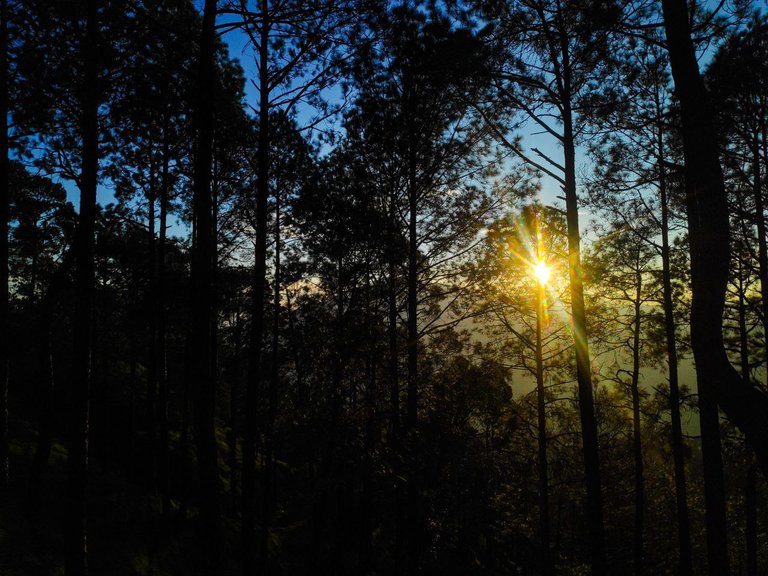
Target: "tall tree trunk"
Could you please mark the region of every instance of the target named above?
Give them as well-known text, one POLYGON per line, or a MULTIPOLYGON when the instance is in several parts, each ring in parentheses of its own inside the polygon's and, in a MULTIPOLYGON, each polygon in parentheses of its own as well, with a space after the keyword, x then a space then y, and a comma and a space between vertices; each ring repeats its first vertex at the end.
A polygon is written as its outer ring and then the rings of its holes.
MULTIPOLYGON (((402 451, 400 404, 400 392, 398 346, 397 274, 397 256, 398 250, 396 241, 397 221, 397 208, 396 197, 395 193, 390 193, 389 202, 389 230, 387 264, 387 297, 388 319, 387 329, 388 339, 388 376, 390 411, 390 441, 393 470, 398 477, 401 473, 402 451)), ((396 565, 400 565, 404 551, 405 505, 402 493, 402 488, 398 483, 395 488, 394 546, 395 550, 396 565)))
MULTIPOLYGON (((552 573, 552 563, 550 557, 550 534, 549 499, 547 445, 546 404, 544 381, 542 341, 542 327, 545 311, 546 287, 541 281, 537 286, 536 333, 536 363, 538 443, 538 467, 540 534, 543 557, 542 562, 544 573, 548 575, 552 573)), ((538 222, 537 224, 537 253, 538 251, 538 222)))
POLYGON ((56 299, 65 284, 73 266, 75 257, 75 251, 71 249, 66 251, 61 263, 54 273, 44 294, 40 300, 35 332, 38 345, 40 396, 40 408, 38 428, 38 436, 32 471, 32 481, 36 482, 49 460, 52 445, 53 423, 55 412, 55 381, 52 339, 52 328, 56 299))
POLYGON ((396 258, 397 250, 396 241, 396 226, 397 209, 395 195, 391 193, 389 201, 389 227, 388 265, 387 278, 388 332, 388 339, 389 353, 388 362, 390 397, 390 423, 392 436, 395 440, 399 437, 400 425, 400 393, 398 371, 398 352, 397 323, 398 319, 397 308, 397 263, 396 258))
MULTIPOLYGON (((754 136, 752 165, 753 175, 753 193, 755 205, 755 221, 758 239, 758 270, 760 281, 762 322, 764 334, 768 336, 768 244, 766 237, 766 228, 761 180, 761 163, 760 136, 759 131, 754 136)), ((768 337, 765 337, 765 344, 766 362, 768 365, 768 337)))
POLYGON ((416 574, 419 569, 421 542, 421 518, 416 451, 418 412, 417 396, 418 392, 418 305, 418 246, 417 223, 418 195, 416 183, 416 160, 413 140, 409 138, 408 151, 408 192, 409 212, 408 237, 407 317, 407 405, 406 416, 408 439, 408 447, 407 506, 409 517, 407 524, 406 555, 406 574, 411 575, 416 574))
POLYGON ((8 265, 9 247, 8 243, 9 223, 9 171, 8 148, 8 65, 8 11, 7 0, 0 0, 0 7, 0 489, 9 482, 8 425, 9 410, 8 403, 9 342, 10 338, 9 313, 9 278, 8 265))
POLYGON ((729 272, 730 231, 727 198, 713 125, 708 95, 699 71, 691 35, 688 10, 685 0, 663 0, 664 20, 674 82, 681 107, 683 143, 685 162, 686 199, 691 259, 692 304, 691 309, 691 338, 700 390, 706 398, 719 404, 733 422, 742 432, 755 453, 763 473, 768 473, 768 437, 765 433, 768 419, 768 395, 742 379, 728 360, 722 337, 722 322, 726 288, 729 272))
POLYGON ((194 205, 196 222, 191 271, 192 291, 191 310, 192 314, 190 348, 192 367, 191 373, 194 438, 197 452, 200 492, 198 497, 202 560, 197 568, 200 573, 217 574, 219 553, 219 488, 215 426, 215 409, 216 383, 212 360, 213 356, 212 327, 214 320, 212 274, 216 240, 213 233, 213 212, 211 182, 213 150, 214 88, 216 75, 214 55, 216 0, 205 0, 199 50, 198 74, 196 90, 198 99, 195 110, 196 146, 194 161, 194 205))
POLYGON ((266 283, 266 262, 269 161, 269 92, 270 88, 269 67, 269 37, 268 0, 260 0, 262 19, 260 33, 259 58, 259 86, 260 90, 258 124, 257 177, 256 204, 256 234, 254 272, 252 295, 252 313, 250 343, 250 361, 246 400, 242 480, 242 536, 243 576, 252 576, 256 568, 254 552, 256 548, 255 534, 255 452, 258 427, 258 403, 259 389, 262 378, 262 342, 264 331, 265 289, 266 283))
POLYGON ((680 405, 681 401, 678 376, 678 362, 676 340, 676 332, 672 294, 669 234, 669 212, 666 175, 663 163, 664 152, 663 137, 661 129, 658 133, 658 163, 661 212, 662 266, 663 303, 669 386, 670 386, 671 442, 673 457, 676 500, 676 512, 678 529, 679 569, 680 576, 690 576, 692 572, 692 561, 690 525, 687 501, 687 491, 680 405))
POLYGON ((158 404, 157 415, 160 439, 159 453, 158 482, 162 498, 162 512, 164 519, 168 520, 171 508, 169 478, 169 425, 168 420, 169 396, 167 366, 166 303, 166 255, 167 233, 167 219, 170 188, 169 173, 170 156, 168 130, 167 124, 163 136, 162 167, 160 197, 159 232, 157 262, 157 289, 156 300, 157 333, 158 389, 158 404))
POLYGON ((691 315, 691 342, 696 364, 702 429, 702 450, 704 467, 709 573, 726 575, 730 573, 725 528, 725 502, 720 448, 718 403, 740 429, 754 450, 764 472, 768 471, 768 442, 765 434, 768 417, 768 396, 743 380, 729 362, 724 346, 722 328, 725 292, 729 274, 730 231, 727 198, 707 92, 699 72, 690 28, 688 8, 685 0, 662 0, 664 20, 674 82, 681 107, 683 143, 685 162, 686 202, 689 230, 692 296, 691 315))
POLYGON ((757 472, 755 463, 751 463, 747 469, 745 491, 745 506, 746 528, 745 532, 746 546, 746 576, 757 576, 758 572, 758 552, 757 529, 757 472))
POLYGON ((295 323, 290 290, 286 288, 286 308, 288 324, 288 330, 295 373, 296 371, 296 398, 297 396, 296 408, 302 418, 308 402, 306 396, 307 391, 304 383, 299 344, 295 323))
MULTIPOLYGON (((746 559, 746 576, 757 576, 757 526, 756 503, 756 466, 752 461, 746 470, 744 493, 745 529, 746 559)), ((739 245, 738 272, 738 314, 740 365, 742 378, 747 382, 750 377, 749 350, 747 319, 746 285, 749 272, 745 268, 745 260, 746 252, 744 245, 739 245)))
POLYGON ((158 458, 156 436, 157 404, 156 399, 158 386, 157 361, 157 273, 156 250, 156 179, 153 147, 150 143, 149 180, 149 187, 147 196, 148 208, 148 291, 145 312, 147 318, 148 344, 147 351, 146 406, 147 435, 149 443, 149 478, 151 490, 155 491, 159 487, 157 482, 158 458))
MULTIPOLYGON (((595 415, 590 357, 587 333, 580 251, 580 238, 575 166, 575 149, 570 92, 563 97, 563 133, 566 213, 569 261, 569 271, 574 347, 576 356, 577 378, 585 473, 588 538, 593 576, 603 576, 606 572, 606 558, 599 456, 597 423, 595 415)), ((564 60, 563 69, 569 71, 569 63, 564 60)), ((569 87, 570 79, 564 77, 564 86, 569 87)), ((566 61, 568 52, 566 47, 563 53, 566 61)))
POLYGON ((635 576, 641 576, 644 571, 644 540, 645 484, 642 445, 640 411, 639 379, 640 375, 641 315, 642 275, 639 269, 640 264, 638 260, 635 281, 635 291, 632 350, 633 354, 631 384, 631 391, 633 415, 633 444, 634 466, 635 511, 633 541, 633 563, 635 576))
POLYGON ((239 413, 239 394, 241 342, 241 320, 239 310, 235 316, 234 325, 233 357, 231 362, 229 378, 230 384, 230 402, 229 409, 230 425, 228 449, 230 480, 230 491, 231 503, 233 512, 237 510, 237 482, 238 478, 237 465, 237 443, 239 427, 238 423, 239 413))
POLYGON ((279 191, 275 191, 275 241, 273 303, 272 345, 271 374, 268 385, 267 398, 267 415, 264 452, 265 464, 264 492, 263 497, 263 521, 261 541, 262 558, 261 556, 262 573, 266 574, 268 569, 267 560, 267 549, 273 510, 275 505, 274 461, 275 457, 275 422, 277 399, 277 395, 279 388, 279 335, 280 303, 280 212, 279 191))
POLYGON ((89 408, 91 378, 92 322, 95 287, 95 271, 94 260, 96 195, 99 159, 98 94, 97 88, 100 82, 97 59, 99 30, 97 0, 88 0, 86 4, 86 25, 80 48, 84 66, 80 92, 81 106, 80 127, 82 150, 80 185, 80 209, 75 248, 75 308, 72 322, 73 346, 70 386, 70 411, 66 534, 67 538, 65 568, 67 576, 84 576, 88 574, 86 506, 88 466, 89 408))

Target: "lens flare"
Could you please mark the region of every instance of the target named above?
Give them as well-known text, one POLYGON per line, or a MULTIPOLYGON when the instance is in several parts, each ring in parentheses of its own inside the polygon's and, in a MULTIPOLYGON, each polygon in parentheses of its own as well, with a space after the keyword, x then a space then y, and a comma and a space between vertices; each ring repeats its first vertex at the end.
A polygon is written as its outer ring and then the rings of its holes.
POLYGON ((544 285, 547 283, 550 276, 550 269, 543 261, 539 261, 534 268, 534 274, 538 280, 540 284, 544 285))

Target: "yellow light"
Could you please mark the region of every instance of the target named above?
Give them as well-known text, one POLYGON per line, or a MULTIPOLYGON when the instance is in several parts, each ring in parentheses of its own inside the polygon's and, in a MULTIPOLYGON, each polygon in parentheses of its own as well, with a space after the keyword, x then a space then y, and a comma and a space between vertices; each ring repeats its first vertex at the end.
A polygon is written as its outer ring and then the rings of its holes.
POLYGON ((550 273, 550 269, 543 261, 539 261, 534 268, 534 274, 538 280, 541 285, 545 285, 549 279, 550 273))

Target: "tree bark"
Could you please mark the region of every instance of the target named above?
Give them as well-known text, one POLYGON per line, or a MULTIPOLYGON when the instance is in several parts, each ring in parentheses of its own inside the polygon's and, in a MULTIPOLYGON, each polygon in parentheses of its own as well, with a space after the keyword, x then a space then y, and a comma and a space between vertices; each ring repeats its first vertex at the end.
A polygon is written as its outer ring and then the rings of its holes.
POLYGON ((213 356, 212 328, 214 320, 212 275, 216 240, 213 233, 213 211, 211 187, 211 176, 213 151, 214 87, 216 74, 214 56, 216 0, 205 0, 200 40, 197 85, 197 101, 195 109, 196 147, 194 162, 194 206, 196 222, 191 274, 192 288, 190 350, 194 437, 197 453, 200 491, 198 500, 202 559, 197 569, 201 574, 218 574, 219 542, 219 488, 215 426, 215 411, 216 383, 212 360, 213 356))

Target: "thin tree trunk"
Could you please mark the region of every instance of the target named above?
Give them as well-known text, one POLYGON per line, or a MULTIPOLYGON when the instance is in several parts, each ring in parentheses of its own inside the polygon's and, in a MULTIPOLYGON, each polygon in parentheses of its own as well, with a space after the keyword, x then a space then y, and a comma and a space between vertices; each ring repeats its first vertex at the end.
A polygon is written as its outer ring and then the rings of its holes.
MULTIPOLYGON (((397 227, 396 220, 396 196, 392 193, 389 200, 389 232, 387 284, 388 331, 388 376, 390 408, 390 425, 391 449, 393 460, 392 466, 396 475, 400 474, 402 450, 402 446, 400 418, 400 393, 397 325, 398 321, 397 300, 397 257, 396 234, 397 227)), ((395 487, 394 543, 396 563, 398 566, 403 556, 405 519, 404 500, 402 496, 402 487, 398 483, 395 487)))
POLYGON ((229 445, 230 490, 231 502, 233 512, 237 510, 237 482, 238 478, 237 467, 237 441, 239 428, 238 424, 239 410, 238 411, 239 401, 240 358, 241 350, 241 320, 239 310, 235 317, 234 328, 234 347, 230 373, 229 377, 230 381, 230 401, 229 412, 230 422, 229 445))
POLYGON ((95 283, 95 270, 94 261, 96 194, 99 158, 98 95, 96 88, 99 82, 97 56, 98 52, 98 13, 96 0, 87 0, 85 34, 80 44, 84 67, 80 92, 82 153, 80 185, 80 209, 75 248, 75 308, 72 322, 73 344, 70 390, 70 412, 66 533, 67 537, 65 564, 66 576, 84 576, 88 574, 86 504, 88 467, 89 411, 91 381, 92 323, 95 283))
POLYGON ((294 367, 296 374, 296 395, 297 399, 296 406, 300 416, 303 416, 307 406, 306 389, 304 384, 300 353, 293 312, 290 290, 286 288, 286 308, 288 323, 288 328, 293 358, 294 367))
POLYGON ((400 395, 398 371, 397 312, 397 264, 396 260, 397 248, 395 240, 396 236, 396 201, 393 193, 389 201, 389 224, 390 228, 389 236, 387 285, 388 321, 388 334, 389 356, 388 361, 390 396, 390 424, 393 437, 396 441, 400 430, 400 395))
POLYGON ((757 576, 758 572, 757 512, 757 472, 756 465, 753 463, 748 466, 746 477, 745 494, 746 538, 746 576, 757 576))
MULTIPOLYGON (((762 322, 764 334, 768 335, 768 242, 766 238, 766 229, 761 180, 761 170, 759 132, 755 136, 753 148, 753 193, 755 205, 755 218, 758 240, 758 270, 760 281, 762 322)), ((768 336, 764 341, 767 364, 768 362, 768 336)))
POLYGON ((211 177, 213 151, 214 85, 216 72, 214 58, 216 0, 205 0, 199 50, 197 89, 198 100, 195 112, 197 137, 194 164, 194 205, 196 221, 196 235, 192 258, 191 346, 193 422, 198 464, 200 491, 198 498, 202 560, 196 569, 202 574, 217 574, 220 543, 219 522, 217 446, 215 435, 215 411, 216 383, 212 360, 213 356, 212 327, 214 322, 212 277, 213 257, 216 242, 213 232, 213 215, 211 177))
POLYGON ((673 456, 678 534, 679 563, 678 567, 680 576, 690 576, 692 572, 692 561, 690 525, 687 501, 687 491, 680 405, 681 401, 678 376, 676 334, 672 293, 669 235, 669 212, 666 175, 662 160, 664 155, 663 138, 660 130, 658 134, 659 176, 659 183, 661 211, 662 267, 663 303, 669 384, 670 388, 671 442, 673 456))
POLYGON ((162 168, 160 196, 159 233, 157 263, 157 289, 156 302, 157 336, 158 384, 158 424, 160 437, 158 477, 158 483, 162 498, 162 512, 164 519, 168 520, 171 508, 169 478, 169 425, 168 421, 169 397, 167 365, 166 306, 166 264, 167 220, 169 196, 169 168, 170 156, 167 129, 167 125, 163 135, 162 168))
POLYGON ((149 179, 149 190, 147 195, 148 209, 148 270, 149 276, 147 300, 145 308, 147 318, 148 340, 147 356, 146 405, 147 434, 149 443, 149 478, 151 491, 157 490, 157 469, 158 471, 156 436, 157 404, 156 400, 158 384, 157 365, 157 273, 156 250, 156 178, 152 146, 150 144, 149 179))
POLYGON ((0 488, 6 486, 9 480, 8 425, 9 416, 8 401, 9 344, 10 338, 9 313, 9 278, 8 265, 9 247, 8 243, 9 223, 9 172, 8 149, 8 40, 8 11, 7 0, 1 0, 0 5, 0 488))
POLYGON ((258 428, 258 402, 259 388, 262 377, 262 342, 264 330, 264 321, 266 274, 266 262, 269 161, 269 89, 270 83, 268 62, 270 24, 268 20, 268 0, 260 0, 262 16, 259 51, 259 81, 260 87, 258 129, 255 257, 252 296, 252 312, 250 346, 250 362, 246 395, 245 425, 242 480, 242 536, 243 576, 252 576, 256 568, 254 552, 256 548, 255 533, 255 451, 258 428))
POLYGON ((263 502, 263 520, 261 546, 262 552, 261 564, 263 573, 267 573, 268 568, 267 559, 267 548, 275 500, 274 490, 275 422, 277 395, 279 388, 279 349, 280 275, 280 214, 279 191, 275 191, 275 241, 273 302, 272 357, 271 376, 269 380, 267 395, 267 416, 264 453, 265 463, 265 472, 263 502))
POLYGON ((419 566, 421 531, 421 515, 419 501, 419 494, 416 449, 418 414, 417 385, 418 372, 418 255, 417 216, 418 200, 416 187, 414 146, 412 141, 409 145, 409 191, 408 258, 407 311, 407 406, 406 417, 409 446, 407 492, 407 506, 409 517, 407 524, 406 555, 406 572, 409 576, 417 573, 419 566))
MULTIPOLYGON (((746 561, 746 576, 757 576, 757 526, 756 503, 756 467, 754 463, 750 463, 746 471, 744 495, 746 561)), ((745 290, 748 270, 745 275, 744 251, 740 245, 740 253, 738 263, 738 308, 739 342, 741 373, 743 379, 748 380, 750 376, 748 332, 747 325, 747 304, 745 290)), ((736 573, 742 573, 739 569, 736 573)))
POLYGON ((69 249, 65 254, 61 263, 54 273, 46 291, 40 300, 35 333, 38 344, 41 389, 40 394, 41 401, 38 428, 38 436, 32 471, 33 483, 37 480, 47 464, 49 459, 52 445, 53 423, 55 412, 55 380, 52 341, 53 336, 52 331, 53 318, 56 300, 74 264, 75 253, 73 249, 69 249))
POLYGON ((642 275, 639 269, 639 260, 635 280, 636 288, 634 307, 633 332, 633 359, 631 383, 631 389, 633 416, 633 444, 635 495, 635 512, 633 542, 633 563, 635 576, 641 576, 644 571, 644 539, 645 485, 642 446, 640 411, 639 378, 640 376, 641 312, 642 275))
POLYGON ((547 444, 546 407, 543 366, 542 347, 542 326, 545 309, 546 290, 544 283, 540 282, 537 286, 536 331, 536 364, 538 443, 538 463, 540 533, 543 557, 542 561, 544 573, 548 575, 552 573, 552 563, 550 557, 550 534, 549 499, 547 444))

